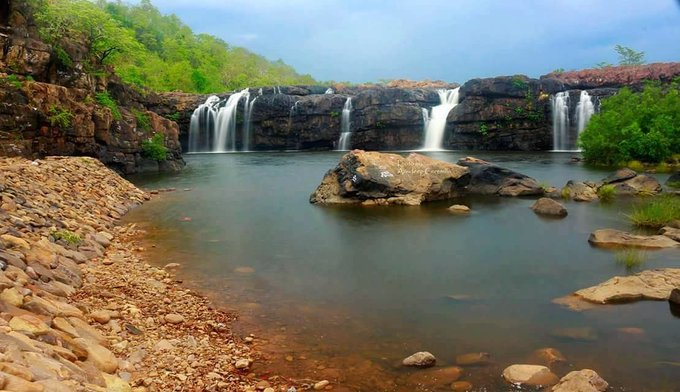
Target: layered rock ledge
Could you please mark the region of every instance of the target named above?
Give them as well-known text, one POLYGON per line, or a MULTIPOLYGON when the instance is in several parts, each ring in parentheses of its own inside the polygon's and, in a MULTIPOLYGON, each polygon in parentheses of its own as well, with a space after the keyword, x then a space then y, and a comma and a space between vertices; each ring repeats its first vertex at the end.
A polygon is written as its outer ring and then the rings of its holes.
MULTIPOLYGON (((173 390, 196 391, 254 391, 258 378, 250 372, 250 365, 260 357, 249 347, 237 341, 230 331, 229 323, 234 316, 211 308, 207 300, 184 289, 165 271, 146 264, 143 259, 144 250, 136 241, 142 233, 132 225, 121 226, 117 220, 130 209, 150 197, 93 158, 72 157, 31 161, 18 158, 0 158, 0 389, 18 391, 160 391, 173 390)), ((270 381, 275 388, 284 380, 270 381)))

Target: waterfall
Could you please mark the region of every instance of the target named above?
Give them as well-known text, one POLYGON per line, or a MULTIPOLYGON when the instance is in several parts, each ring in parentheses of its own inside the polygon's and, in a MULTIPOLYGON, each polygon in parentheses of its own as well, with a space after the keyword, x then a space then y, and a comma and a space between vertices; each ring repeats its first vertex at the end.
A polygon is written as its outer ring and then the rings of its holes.
POLYGON ((438 90, 440 101, 440 105, 433 107, 424 128, 425 130, 425 141, 422 150, 429 151, 434 151, 443 149, 443 142, 446 124, 449 112, 459 103, 459 88, 448 90, 438 90))
POLYGON ((575 151, 578 149, 577 144, 578 137, 586 127, 592 115, 596 113, 596 107, 590 95, 586 90, 580 91, 579 100, 575 107, 571 107, 572 98, 569 91, 560 92, 551 97, 552 120, 553 130, 553 151, 575 151))
POLYGON ((259 97, 255 97, 249 104, 246 98, 245 111, 245 119, 243 137, 243 151, 250 151, 251 127, 251 120, 253 112, 254 105, 258 98, 259 97))
POLYGON ((560 92, 551 97, 552 118, 553 128, 553 150, 560 151, 569 150, 568 134, 570 126, 569 111, 569 92, 560 92))
POLYGON ((293 116, 297 113, 297 109, 299 101, 296 101, 293 106, 292 105, 289 111, 289 119, 288 124, 289 130, 292 126, 293 116))
POLYGON ((425 127, 422 129, 427 129, 428 124, 430 119, 429 118, 429 113, 427 109, 426 108, 422 108, 423 127, 425 127))
POLYGON ((206 101, 195 109, 191 117, 190 123, 188 152, 199 152, 208 150, 211 142, 214 138, 214 129, 216 121, 216 117, 220 98, 216 96, 210 96, 206 101))
POLYGON ((333 92, 332 88, 328 88, 325 92, 325 94, 334 94, 334 90, 333 92))
POLYGON ((337 148, 338 151, 346 151, 350 149, 351 145, 351 112, 352 110, 351 97, 348 97, 343 107, 341 118, 341 132, 338 143, 337 148))
POLYGON ((577 135, 580 135, 587 125, 590 119, 595 112, 595 107, 592 101, 591 97, 588 92, 584 90, 580 94, 579 103, 577 104, 576 111, 577 135))
POLYGON ((237 113, 238 105, 241 99, 245 97, 246 104, 244 110, 244 122, 247 114, 247 109, 249 97, 249 90, 247 88, 239 92, 232 94, 228 99, 225 105, 219 109, 217 116, 216 135, 214 143, 212 147, 212 152, 231 152, 236 151, 236 133, 237 113))

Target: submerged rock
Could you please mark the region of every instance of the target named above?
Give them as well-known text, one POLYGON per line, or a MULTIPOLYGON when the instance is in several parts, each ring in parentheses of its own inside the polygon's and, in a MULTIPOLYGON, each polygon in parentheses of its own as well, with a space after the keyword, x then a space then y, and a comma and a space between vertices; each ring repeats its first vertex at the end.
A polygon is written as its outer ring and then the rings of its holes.
POLYGON ((556 384, 559 380, 557 376, 551 372, 549 368, 539 365, 516 364, 508 367, 504 370, 502 376, 508 382, 515 385, 520 386, 542 387, 556 384))
POLYGON ((610 385, 594 371, 589 369, 584 369, 579 371, 573 371, 569 373, 560 380, 559 383, 552 388, 552 392, 603 392, 607 390, 610 385))
POLYGON ((536 201, 530 208, 537 214, 558 217, 566 217, 568 213, 565 207, 560 203, 552 199, 543 197, 536 201))
POLYGON ((417 367, 430 367, 435 365, 436 359, 434 355, 428 352, 418 352, 406 358, 402 362, 402 366, 417 367))
POLYGON ((680 268, 667 268, 642 271, 634 276, 615 277, 595 286, 576 291, 574 294, 587 301, 603 304, 621 302, 627 302, 639 300, 667 300, 671 296, 671 292, 680 286, 680 268))
POLYGON ((416 385, 430 387, 434 387, 442 385, 448 385, 458 380, 462 374, 462 369, 455 366, 450 366, 450 367, 430 369, 416 372, 408 377, 408 383, 412 385, 416 385))
POLYGON ((487 365, 491 363, 491 357, 489 353, 485 352, 480 352, 476 353, 469 353, 456 356, 456 364, 463 366, 482 366, 487 365))
POLYGON ((451 213, 461 215, 465 215, 469 214, 471 210, 468 206, 462 205, 460 205, 456 204, 458 205, 453 205, 448 208, 448 209, 451 213))
POLYGON ((565 356, 558 350, 554 348, 549 347, 545 347, 537 350, 531 355, 540 361, 540 362, 550 365, 555 363, 566 362, 565 356))
POLYGON ((647 248, 671 248, 679 246, 680 242, 675 241, 667 236, 661 235, 646 236, 642 235, 637 235, 613 229, 602 229, 596 231, 591 234, 588 240, 591 244, 601 247, 624 247, 647 248))
POLYGON ((413 153, 405 157, 395 154, 354 150, 344 155, 337 167, 327 172, 322 182, 310 197, 310 202, 318 204, 359 203, 417 205, 428 201, 452 199, 463 194, 464 188, 469 182, 470 176, 467 168, 454 164, 436 160, 419 154, 413 153))
POLYGON ((467 188, 468 192, 475 194, 481 194, 507 196, 521 196, 544 195, 544 190, 536 180, 523 174, 504 168, 476 158, 467 157, 458 161, 458 165, 469 168, 470 172, 470 183, 467 188))

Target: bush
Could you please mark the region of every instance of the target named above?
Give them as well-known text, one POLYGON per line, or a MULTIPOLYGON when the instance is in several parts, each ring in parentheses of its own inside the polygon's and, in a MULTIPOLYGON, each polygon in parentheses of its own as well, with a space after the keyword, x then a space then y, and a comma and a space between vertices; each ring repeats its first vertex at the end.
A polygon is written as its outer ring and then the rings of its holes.
POLYGON ((135 110, 137 109, 132 109, 133 115, 135 116, 137 124, 138 129, 140 129, 143 131, 148 133, 152 131, 152 128, 150 118, 147 114, 141 111, 135 110))
POLYGON ((22 84, 17 75, 11 74, 4 79, 10 85, 18 89, 21 89, 23 85, 22 84))
POLYGON ((647 84, 641 93, 635 93, 625 87, 617 94, 602 101, 600 113, 593 116, 587 127, 580 137, 580 144, 585 159, 590 162, 611 165, 620 165, 633 160, 649 163, 656 163, 666 160, 676 153, 680 152, 680 89, 676 81, 663 90, 659 84, 647 84))
POLYGON ((50 125, 54 127, 57 126, 62 129, 70 127, 72 118, 73 118, 73 115, 68 109, 58 108, 54 106, 49 109, 48 113, 49 115, 48 119, 50 123, 50 125))
POLYGON ((597 194, 600 200, 604 202, 609 202, 613 200, 615 198, 616 194, 616 189, 614 185, 608 184, 604 184, 606 185, 603 185, 598 189, 597 194))
POLYGON ((680 219, 680 197, 672 194, 665 194, 660 196, 649 199, 634 207, 633 211, 628 217, 631 222, 638 226, 659 228, 671 222, 671 221, 680 219))
POLYGON ((82 241, 81 237, 77 234, 68 230, 57 230, 51 232, 52 237, 56 240, 63 240, 70 245, 76 245, 82 241))
POLYGON ((122 116, 117 103, 107 92, 96 93, 96 99, 99 104, 110 109, 112 113, 114 119, 118 121, 122 119, 122 116))
POLYGON ((142 142, 142 156, 152 159, 159 162, 167 160, 167 153, 168 151, 164 144, 164 134, 158 133, 151 138, 142 142))
POLYGON ((176 112, 165 116, 166 118, 167 119, 176 122, 180 120, 181 114, 178 112, 176 112))

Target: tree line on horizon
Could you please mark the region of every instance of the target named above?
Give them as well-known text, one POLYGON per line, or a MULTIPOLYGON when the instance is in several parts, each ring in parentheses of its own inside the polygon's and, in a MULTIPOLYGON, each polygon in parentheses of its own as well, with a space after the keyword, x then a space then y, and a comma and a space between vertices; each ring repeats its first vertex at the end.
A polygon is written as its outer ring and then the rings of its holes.
POLYGON ((164 15, 148 0, 142 0, 136 5, 117 0, 29 0, 42 38, 52 46, 61 66, 67 68, 75 66, 68 49, 75 43, 85 45, 88 51, 82 65, 86 72, 94 74, 104 72, 111 68, 124 81, 135 86, 161 92, 174 91, 205 93, 241 89, 249 86, 311 84, 318 83, 309 75, 301 75, 281 60, 271 61, 244 48, 233 46, 223 40, 208 34, 196 34, 175 15, 164 15))

